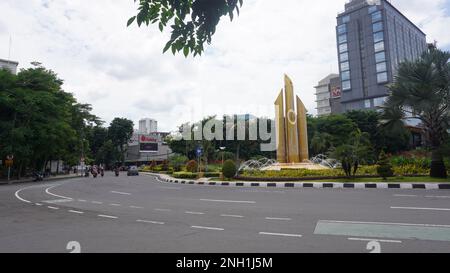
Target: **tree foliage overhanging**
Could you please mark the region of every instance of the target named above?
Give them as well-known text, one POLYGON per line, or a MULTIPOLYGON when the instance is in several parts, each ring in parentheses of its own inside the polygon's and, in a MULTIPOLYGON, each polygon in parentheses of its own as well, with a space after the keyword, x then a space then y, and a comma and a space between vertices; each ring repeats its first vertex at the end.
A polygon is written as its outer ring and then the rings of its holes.
POLYGON ((139 27, 144 24, 148 26, 156 23, 162 32, 166 27, 170 25, 171 31, 171 37, 165 46, 163 52, 171 49, 173 54, 182 51, 185 56, 188 56, 191 52, 194 56, 201 55, 204 50, 204 43, 210 44, 212 37, 216 31, 216 28, 221 18, 228 15, 232 21, 236 13, 239 14, 239 8, 243 5, 243 0, 134 0, 134 2, 139 2, 138 15, 131 17, 126 24, 129 26, 136 21, 139 27))

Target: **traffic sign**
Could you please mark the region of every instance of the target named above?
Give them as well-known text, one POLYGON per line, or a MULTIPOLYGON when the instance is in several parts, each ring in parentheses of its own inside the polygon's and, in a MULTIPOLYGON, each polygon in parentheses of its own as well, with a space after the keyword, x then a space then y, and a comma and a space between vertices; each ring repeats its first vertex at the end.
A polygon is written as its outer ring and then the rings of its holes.
POLYGON ((202 152, 202 148, 200 147, 198 147, 196 151, 197 156, 201 156, 203 151, 202 152))

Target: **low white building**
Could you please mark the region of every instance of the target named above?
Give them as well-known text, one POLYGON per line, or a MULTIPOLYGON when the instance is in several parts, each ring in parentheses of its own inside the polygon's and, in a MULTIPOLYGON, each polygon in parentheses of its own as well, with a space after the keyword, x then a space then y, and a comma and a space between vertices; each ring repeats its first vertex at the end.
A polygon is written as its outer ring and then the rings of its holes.
POLYGON ((17 70, 18 66, 19 63, 14 61, 8 60, 0 59, 0 69, 6 69, 10 71, 14 74, 17 74, 17 70))

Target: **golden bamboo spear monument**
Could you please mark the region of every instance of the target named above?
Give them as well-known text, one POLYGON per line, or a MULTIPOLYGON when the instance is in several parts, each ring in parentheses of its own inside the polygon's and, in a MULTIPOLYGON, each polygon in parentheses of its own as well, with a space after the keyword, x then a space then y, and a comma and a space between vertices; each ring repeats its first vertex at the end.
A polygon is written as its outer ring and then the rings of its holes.
POLYGON ((275 103, 276 113, 276 119, 277 155, 277 159, 279 163, 283 164, 290 163, 288 164, 308 163, 309 157, 306 115, 307 111, 300 98, 296 95, 296 100, 294 101, 293 83, 289 77, 285 74, 285 88, 280 93, 275 103), (296 111, 295 108, 295 101, 296 103, 296 111))

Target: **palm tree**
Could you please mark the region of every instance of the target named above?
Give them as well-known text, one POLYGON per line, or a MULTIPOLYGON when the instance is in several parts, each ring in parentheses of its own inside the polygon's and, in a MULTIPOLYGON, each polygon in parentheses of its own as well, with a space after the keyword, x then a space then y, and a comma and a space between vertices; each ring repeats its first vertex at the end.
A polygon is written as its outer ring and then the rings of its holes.
POLYGON ((425 133, 428 142, 432 151, 432 159, 430 176, 447 178, 441 147, 448 134, 448 130, 450 126, 450 53, 442 51, 434 47, 430 47, 420 58, 414 61, 405 61, 399 65, 398 74, 395 78, 394 83, 388 86, 391 92, 383 111, 382 118, 382 125, 394 129, 402 126, 404 121, 408 119, 416 119, 420 121, 425 133))

